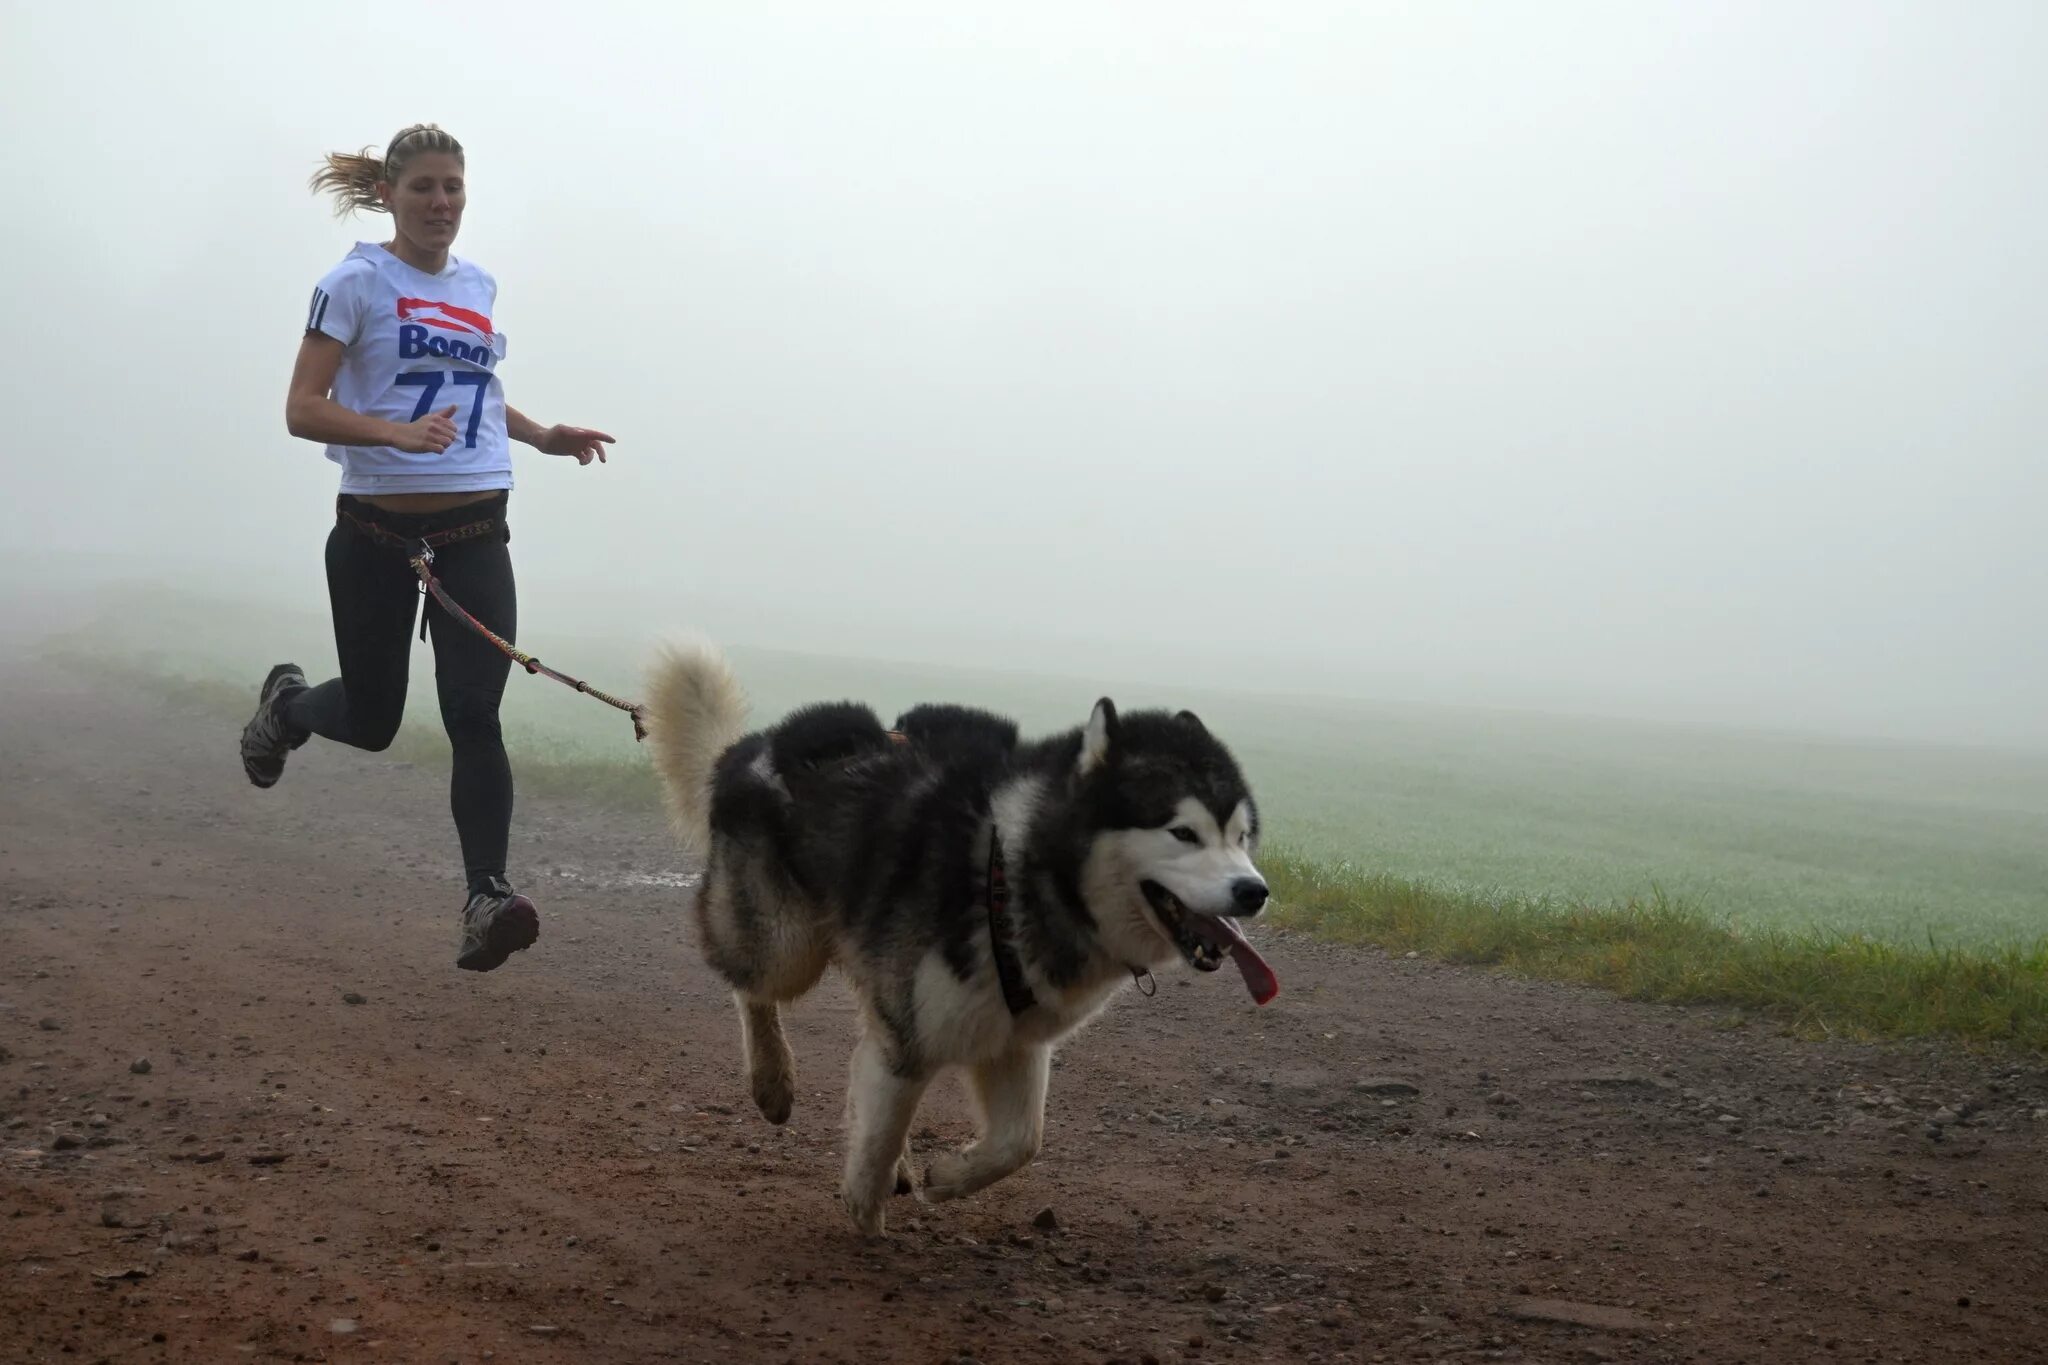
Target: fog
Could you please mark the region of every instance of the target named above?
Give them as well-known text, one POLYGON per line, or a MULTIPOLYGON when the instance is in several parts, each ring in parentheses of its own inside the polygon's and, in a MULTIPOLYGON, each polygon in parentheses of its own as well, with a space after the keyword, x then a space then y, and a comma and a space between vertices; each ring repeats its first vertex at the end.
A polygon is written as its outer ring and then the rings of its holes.
POLYGON ((318 609, 336 467, 283 429, 284 390, 312 284, 359 240, 384 240, 387 219, 338 220, 305 187, 319 157, 435 120, 466 144, 471 200, 457 249, 497 274, 508 400, 538 419, 599 425, 619 438, 603 468, 516 451, 512 521, 527 643, 598 626, 655 635, 701 626, 736 642, 1061 673, 2008 744, 2046 744, 2048 186, 2048 10, 2035 3, 1208 5, 54 5, 4 0, 0 124, 10 210, 0 222, 0 358, 7 380, 5 548, 75 582, 111 572, 318 609))

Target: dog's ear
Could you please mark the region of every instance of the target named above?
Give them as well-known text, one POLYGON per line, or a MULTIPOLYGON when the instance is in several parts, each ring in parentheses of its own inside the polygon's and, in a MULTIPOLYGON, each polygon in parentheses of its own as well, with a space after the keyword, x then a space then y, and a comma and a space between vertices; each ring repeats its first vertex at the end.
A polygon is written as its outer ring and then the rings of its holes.
POLYGON ((1084 776, 1096 770, 1109 761, 1116 739, 1118 723, 1116 710, 1111 700, 1105 696, 1097 702, 1083 733, 1081 749, 1077 771, 1084 776))
POLYGON ((1197 715, 1190 710, 1181 710, 1176 717, 1179 721, 1203 733, 1207 733, 1206 728, 1197 715))

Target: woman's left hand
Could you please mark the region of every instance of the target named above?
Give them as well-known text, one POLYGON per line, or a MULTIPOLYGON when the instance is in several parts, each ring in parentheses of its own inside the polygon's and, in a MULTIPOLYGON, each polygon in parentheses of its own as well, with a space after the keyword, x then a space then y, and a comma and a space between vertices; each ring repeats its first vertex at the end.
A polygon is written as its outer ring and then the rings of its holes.
POLYGON ((607 459, 603 445, 614 442, 614 437, 593 429, 557 424, 546 429, 535 444, 545 454, 577 458, 580 465, 588 465, 593 457, 602 463, 607 459))

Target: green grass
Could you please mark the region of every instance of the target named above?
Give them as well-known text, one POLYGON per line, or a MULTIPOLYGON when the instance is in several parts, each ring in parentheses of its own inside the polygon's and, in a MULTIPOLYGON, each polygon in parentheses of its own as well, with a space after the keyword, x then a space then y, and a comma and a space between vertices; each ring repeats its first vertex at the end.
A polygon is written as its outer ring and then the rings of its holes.
POLYGON ((1729 1007, 1781 1022, 1799 1035, 1865 1038, 1945 1037, 2048 1051, 2048 938, 1994 947, 1915 945, 1826 930, 1741 929, 1661 897, 1606 906, 1490 898, 1451 892, 1281 851, 1260 860, 1274 891, 1276 921, 1323 937, 1592 986, 1632 1000, 1729 1007))
MULTIPOLYGON (((1718 1005, 1782 1021, 1802 1033, 1881 1037, 1940 1036, 2048 1047, 2048 756, 1607 721, 1270 696, 811 656, 735 645, 731 652, 761 720, 803 701, 855 696, 886 714, 920 699, 958 699, 1009 711, 1034 732, 1079 723, 1099 691, 1124 705, 1190 705, 1231 742, 1259 791, 1269 837, 1286 848, 1265 858, 1280 918, 1321 935, 1600 987, 1634 999, 1718 1005)), ((238 726, 264 668, 282 653, 319 676, 333 669, 322 616, 132 588, 104 615, 86 613, 48 648, 53 657, 130 677, 238 726)), ((607 809, 657 810, 656 785, 624 715, 556 684, 513 673, 503 719, 521 790, 566 796, 607 809)), ((655 630, 643 642, 559 629, 527 646, 603 688, 633 697, 655 630)), ((427 668, 416 659, 415 684, 394 756, 426 765, 447 761, 427 668)))
MULTIPOLYGON (((1100 691, 1124 706, 1191 706, 1231 744, 1257 788, 1267 826, 1281 840, 1323 861, 1347 861, 1422 884, 1493 898, 1536 898, 1562 894, 1600 904, 1644 897, 1652 886, 1746 925, 1867 933, 1914 943, 1933 930, 1944 940, 1991 944, 2040 935, 2048 920, 2048 755, 1972 751, 1581 719, 1355 703, 821 657, 735 646, 734 661, 762 719, 819 697, 858 697, 888 715, 918 700, 959 698, 1011 712, 1033 733, 1081 723, 1100 691)), ((546 742, 553 757, 634 760, 630 728, 619 714, 548 681, 514 676, 506 708, 525 745, 546 742)), ((552 639, 541 656, 627 696, 639 691, 641 648, 615 639, 552 639)))

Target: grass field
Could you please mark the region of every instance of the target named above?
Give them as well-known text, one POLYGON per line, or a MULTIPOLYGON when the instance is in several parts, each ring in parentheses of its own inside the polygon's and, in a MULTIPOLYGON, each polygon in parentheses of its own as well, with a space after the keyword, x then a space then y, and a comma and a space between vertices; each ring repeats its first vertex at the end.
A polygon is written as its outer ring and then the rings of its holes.
MULTIPOLYGON (((1885 1033, 1941 1032, 2048 1043, 2048 754, 1982 751, 1560 717, 1248 694, 824 658, 738 647, 731 651, 761 718, 820 697, 858 697, 887 715, 919 699, 956 699, 1010 711, 1032 729, 1078 724, 1105 690, 1123 706, 1191 706, 1232 743, 1263 800, 1276 888, 1286 913, 1321 932, 1590 982, 1643 998, 1724 1001, 1805 1022, 1885 1033)), ((264 667, 288 650, 317 675, 332 666, 324 618, 202 603, 166 591, 125 609, 117 658, 107 654, 113 621, 87 614, 46 648, 74 660, 93 657, 194 697, 238 725, 264 667)), ((514 674, 504 714, 520 782, 605 803, 652 805, 652 782, 624 715, 545 680, 514 674)), ((541 656, 611 691, 635 696, 652 641, 556 633, 541 656)), ((420 646, 403 748, 422 759, 442 753, 426 646, 420 646)))

